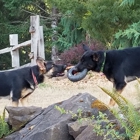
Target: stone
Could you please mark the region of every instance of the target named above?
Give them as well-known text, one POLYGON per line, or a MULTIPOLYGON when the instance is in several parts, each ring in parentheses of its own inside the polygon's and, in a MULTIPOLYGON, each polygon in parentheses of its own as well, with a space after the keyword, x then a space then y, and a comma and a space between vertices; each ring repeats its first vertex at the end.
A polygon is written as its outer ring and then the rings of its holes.
POLYGON ((17 107, 7 106, 6 109, 9 115, 8 119, 8 123, 12 126, 12 129, 17 130, 22 127, 26 124, 32 120, 42 112, 42 108, 40 107, 30 106, 32 107, 17 107))
MULTIPOLYGON (((78 127, 78 123, 80 119, 81 118, 89 118, 93 116, 93 114, 96 118, 99 114, 99 112, 102 112, 107 114, 108 118, 110 121, 116 119, 112 113, 111 113, 106 105, 93 96, 88 93, 80 93, 68 99, 61 102, 56 103, 47 107, 47 108, 42 109, 42 111, 22 128, 19 130, 4 138, 4 140, 88 140, 102 140, 102 136, 97 136, 97 134, 93 132, 93 125, 89 124, 92 122, 80 121, 82 122, 78 127)), ((92 123, 94 122, 95 124, 96 120, 94 119, 93 118, 92 123)), ((21 117, 23 117, 25 112, 22 114, 21 112, 21 117)), ((19 114, 15 112, 15 116, 19 114)), ((8 113, 12 113, 11 111, 8 113)))

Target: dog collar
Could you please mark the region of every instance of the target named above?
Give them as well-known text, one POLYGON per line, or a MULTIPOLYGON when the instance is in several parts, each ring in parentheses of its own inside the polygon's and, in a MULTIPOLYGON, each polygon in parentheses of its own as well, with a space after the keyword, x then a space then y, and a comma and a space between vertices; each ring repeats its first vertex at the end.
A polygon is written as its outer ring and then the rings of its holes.
POLYGON ((106 52, 104 52, 104 60, 101 67, 100 71, 103 72, 103 70, 106 58, 106 52))
POLYGON ((32 70, 32 76, 36 87, 38 84, 36 77, 33 72, 32 70))

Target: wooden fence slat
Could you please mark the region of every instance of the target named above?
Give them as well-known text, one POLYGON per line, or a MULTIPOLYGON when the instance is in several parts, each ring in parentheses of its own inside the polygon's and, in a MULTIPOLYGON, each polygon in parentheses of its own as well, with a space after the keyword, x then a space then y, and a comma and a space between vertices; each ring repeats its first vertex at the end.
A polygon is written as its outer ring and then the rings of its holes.
POLYGON ((45 60, 45 54, 44 45, 44 41, 43 30, 43 26, 40 26, 39 28, 40 38, 38 44, 38 56, 44 58, 45 60))
POLYGON ((33 60, 32 58, 31 60, 31 64, 34 65, 36 64, 36 60, 38 55, 37 53, 38 49, 38 42, 40 37, 39 36, 39 26, 40 20, 39 15, 35 16, 31 16, 30 19, 30 26, 34 28, 35 30, 35 32, 31 33, 31 52, 35 53, 34 54, 33 60))
POLYGON ((14 46, 18 44, 18 34, 10 34, 9 36, 10 46, 14 46))
POLYGON ((13 46, 12 51, 13 51, 25 46, 31 45, 31 40, 27 40, 29 41, 26 41, 17 45, 13 46))
POLYGON ((12 47, 8 47, 0 50, 0 54, 3 54, 11 51, 12 49, 12 47))
POLYGON ((19 50, 15 50, 17 51, 11 51, 12 61, 12 67, 17 68, 20 66, 19 52, 19 50))

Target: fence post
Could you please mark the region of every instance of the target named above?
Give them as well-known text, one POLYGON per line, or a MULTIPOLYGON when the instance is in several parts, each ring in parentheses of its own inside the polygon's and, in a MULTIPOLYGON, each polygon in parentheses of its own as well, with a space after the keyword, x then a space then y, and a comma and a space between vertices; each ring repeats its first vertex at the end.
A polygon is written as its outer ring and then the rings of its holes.
MULTIPOLYGON (((20 66, 20 61, 19 54, 19 50, 17 49, 18 50, 13 50, 11 51, 12 63, 12 67, 16 68, 20 66)), ((9 37, 10 42, 10 46, 13 46, 18 45, 18 34, 10 34, 9 37)))
POLYGON ((38 44, 38 56, 39 56, 45 59, 45 55, 44 42, 43 28, 43 26, 40 26, 39 29, 40 34, 40 38, 38 44))
POLYGON ((34 56, 32 60, 31 58, 31 65, 35 65, 36 64, 36 60, 38 55, 37 53, 38 49, 38 42, 40 37, 39 30, 39 24, 40 22, 39 15, 35 15, 37 16, 31 16, 30 19, 30 27, 29 31, 31 34, 31 52, 32 52, 34 56))

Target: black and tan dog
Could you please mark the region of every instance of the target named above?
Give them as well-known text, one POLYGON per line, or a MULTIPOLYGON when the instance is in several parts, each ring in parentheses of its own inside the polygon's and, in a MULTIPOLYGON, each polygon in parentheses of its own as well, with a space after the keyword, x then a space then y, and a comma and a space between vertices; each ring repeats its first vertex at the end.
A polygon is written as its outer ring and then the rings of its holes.
MULTIPOLYGON (((79 62, 75 67, 70 70, 68 74, 68 78, 72 81, 78 81, 84 78, 87 73, 87 71, 91 70, 97 72, 103 72, 107 79, 113 82, 113 86, 116 91, 120 93, 121 93, 125 86, 126 86, 127 82, 129 82, 136 79, 136 77, 140 77, 140 47, 129 48, 121 50, 117 50, 101 51, 94 51, 90 50, 88 46, 83 45, 85 52, 81 58, 79 62), (75 76, 74 73, 79 73, 77 72, 81 72, 75 76)), ((114 107, 115 103, 111 98, 110 103, 110 105, 114 107)))
POLYGON ((61 73, 63 73, 66 67, 65 65, 57 65, 52 63, 54 62, 50 61, 44 61, 44 59, 40 58, 36 59, 37 65, 18 69, 3 71, 0 72, 0 80, 1 78, 0 87, 0 97, 10 95, 10 96, 12 100, 13 106, 18 106, 20 100, 23 106, 25 105, 27 97, 35 90, 36 86, 44 81, 44 73, 45 75, 48 71, 49 73, 48 77, 54 77, 61 73))

